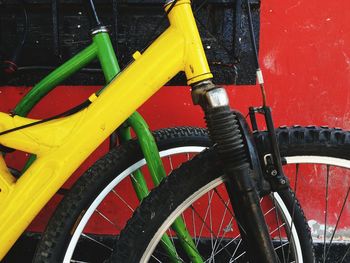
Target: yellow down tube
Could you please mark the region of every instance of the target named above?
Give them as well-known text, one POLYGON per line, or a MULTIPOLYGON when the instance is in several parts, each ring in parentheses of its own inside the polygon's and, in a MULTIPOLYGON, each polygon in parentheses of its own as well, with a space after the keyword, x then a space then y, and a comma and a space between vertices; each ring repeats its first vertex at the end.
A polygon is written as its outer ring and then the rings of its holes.
MULTIPOLYGON (((0 161, 0 190, 0 213, 0 261, 13 244, 41 209, 85 159, 122 123, 139 107, 161 87, 180 71, 185 71, 189 84, 212 77, 206 59, 188 0, 180 0, 169 14, 170 26, 143 54, 135 56, 135 61, 131 64, 109 84, 107 88, 92 103, 89 107, 73 115, 0 136, 0 144, 37 155, 37 159, 23 175, 17 181, 9 174, 1 156, 0 161)), ((6 130, 35 121, 30 119, 10 116, 2 113, 0 117, 0 131, 6 130)))

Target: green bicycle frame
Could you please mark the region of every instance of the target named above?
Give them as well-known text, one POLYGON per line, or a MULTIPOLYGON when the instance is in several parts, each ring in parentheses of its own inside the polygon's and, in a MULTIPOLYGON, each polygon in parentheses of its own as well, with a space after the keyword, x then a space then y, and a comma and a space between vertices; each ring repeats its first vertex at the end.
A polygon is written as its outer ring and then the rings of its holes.
POLYGON ((102 32, 94 35, 93 38, 93 42, 87 47, 63 64, 43 79, 31 89, 31 91, 18 103, 13 112, 15 115, 26 116, 37 103, 60 83, 67 78, 82 68, 93 60, 99 58, 106 81, 109 82, 121 71, 117 61, 109 36, 107 32, 102 32))

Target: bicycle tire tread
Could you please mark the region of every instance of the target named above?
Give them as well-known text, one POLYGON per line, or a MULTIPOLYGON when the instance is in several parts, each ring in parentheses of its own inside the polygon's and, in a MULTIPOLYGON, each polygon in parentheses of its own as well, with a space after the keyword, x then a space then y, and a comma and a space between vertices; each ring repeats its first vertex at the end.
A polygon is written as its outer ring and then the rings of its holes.
MULTIPOLYGON (((346 153, 350 152, 350 132, 341 130, 340 128, 329 128, 326 126, 312 126, 302 127, 298 125, 290 127, 282 126, 276 129, 276 134, 279 145, 280 151, 284 156, 295 154, 296 151, 300 152, 300 145, 306 145, 306 147, 302 149, 305 154, 314 152, 315 147, 323 146, 325 150, 319 153, 325 156, 330 156, 328 155, 336 156, 340 155, 343 157, 347 157, 346 153)), ((261 132, 255 136, 256 142, 260 150, 265 149, 269 150, 270 146, 268 141, 267 132, 261 132)))
MULTIPOLYGON (((120 238, 116 243, 116 248, 118 252, 113 254, 109 262, 123 262, 134 263, 138 262, 138 258, 135 258, 135 249, 129 249, 132 248, 138 248, 142 247, 142 236, 145 235, 144 229, 148 226, 152 226, 154 220, 159 220, 154 210, 154 204, 162 207, 161 211, 167 211, 173 207, 169 206, 164 206, 164 204, 169 202, 174 203, 174 192, 179 191, 185 191, 184 187, 179 183, 182 182, 181 177, 191 178, 190 175, 193 171, 189 168, 195 163, 198 163, 202 165, 193 165, 196 169, 196 173, 200 174, 208 169, 212 169, 216 166, 211 165, 207 162, 204 162, 206 155, 201 154, 194 157, 189 164, 188 162, 183 164, 168 177, 163 180, 158 187, 151 191, 151 193, 143 200, 142 205, 138 207, 124 229, 122 230, 120 238), (123 235, 124 232, 127 232, 127 235, 123 235)), ((206 178, 200 176, 196 179, 202 180, 206 178)), ((188 185, 192 183, 191 181, 187 181, 188 185)), ((209 154, 215 154, 211 150, 209 154)))
MULTIPOLYGON (((216 170, 221 167, 217 158, 212 150, 208 150, 206 154, 201 154, 194 157, 190 163, 185 163, 162 182, 159 187, 155 188, 136 211, 123 230, 119 239, 116 243, 116 249, 119 253, 114 253, 109 262, 117 262, 134 263, 139 262, 140 258, 136 251, 144 246, 143 237, 153 233, 158 225, 156 221, 161 222, 166 219, 166 215, 172 212, 172 207, 176 207, 185 199, 175 199, 176 192, 180 192, 185 196, 192 194, 197 188, 188 186, 194 185, 200 181, 199 185, 202 186, 214 179, 214 175, 224 171, 216 170), (205 178, 204 173, 210 176, 205 178), (215 166, 211 161, 215 160, 215 166), (201 176, 193 176, 195 175, 203 175, 201 176)), ((303 235, 301 242, 303 246, 308 246, 307 251, 311 251, 311 254, 305 254, 305 262, 313 262, 314 254, 310 229, 306 219, 299 202, 295 197, 290 188, 285 192, 280 193, 285 196, 289 195, 289 209, 294 203, 295 219, 294 223, 300 225, 305 223, 303 228, 305 231, 299 235, 303 235)))
MULTIPOLYGON (((116 243, 116 249, 117 253, 112 253, 111 262, 127 262, 129 263, 138 262, 138 258, 135 255, 135 248, 143 246, 141 234, 145 232, 146 226, 154 226, 153 221, 156 217, 154 209, 156 203, 159 206, 163 204, 162 200, 173 200, 172 191, 185 191, 177 179, 182 173, 187 179, 189 175, 188 163, 184 163, 161 183, 159 187, 155 188, 136 210, 133 216, 128 222, 126 226, 123 230, 119 239, 116 243)), ((287 156, 302 152, 306 154, 313 153, 321 146, 324 151, 316 151, 319 155, 339 157, 350 159, 347 155, 350 149, 350 132, 344 131, 338 128, 334 128, 311 126, 303 127, 296 125, 292 127, 282 126, 276 129, 276 134, 282 156, 287 156)), ((306 237, 306 245, 311 247, 312 255, 307 258, 306 262, 311 262, 314 258, 314 252, 312 244, 311 232, 306 220, 305 215, 296 197, 296 201, 295 206, 301 211, 301 220, 305 221, 306 237)), ((260 132, 255 134, 255 139, 257 146, 261 151, 261 153, 269 152, 270 147, 267 132, 260 132)), ((211 169, 202 161, 203 154, 193 157, 191 163, 198 162, 200 170, 211 169)), ((196 180, 202 179, 199 175, 196 180)), ((164 205, 162 209, 168 209, 164 205)), ((191 184, 191 182, 186 183, 191 184)))
MULTIPOLYGON (((126 143, 118 146, 114 148, 101 158, 86 171, 77 181, 58 206, 54 214, 51 218, 42 238, 37 248, 33 262, 54 262, 59 261, 60 248, 55 248, 61 245, 65 240, 60 239, 61 233, 66 230, 68 220, 77 221, 73 219, 80 216, 76 213, 80 210, 76 204, 80 202, 85 196, 87 189, 93 187, 97 187, 107 180, 101 180, 102 175, 112 177, 119 172, 114 169, 117 167, 122 168, 132 164, 135 159, 141 159, 142 154, 137 140, 133 139, 126 143)), ((155 140, 160 150, 165 146, 183 144, 189 141, 203 140, 203 137, 207 137, 206 129, 189 127, 175 127, 163 129, 153 132, 155 140)), ((69 225, 73 225, 71 221, 69 225)), ((209 139, 207 144, 210 144, 209 139)))

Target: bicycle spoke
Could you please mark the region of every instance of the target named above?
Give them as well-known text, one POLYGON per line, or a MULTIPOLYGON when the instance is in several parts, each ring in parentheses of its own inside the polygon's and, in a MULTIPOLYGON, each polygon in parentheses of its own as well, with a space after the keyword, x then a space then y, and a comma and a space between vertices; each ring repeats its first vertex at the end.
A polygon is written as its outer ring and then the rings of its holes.
POLYGON ((234 257, 236 253, 237 252, 239 247, 242 242, 242 239, 241 239, 236 247, 234 252, 232 256, 233 257, 231 257, 229 262, 234 262, 236 259, 234 257))
POLYGON ((280 227, 283 227, 287 224, 285 223, 282 224, 278 226, 273 230, 269 233, 271 235, 278 231, 280 229, 282 228, 280 227))
POLYGON ((169 229, 167 230, 168 234, 166 235, 170 236, 170 238, 172 242, 173 246, 175 246, 173 235, 171 234, 171 230, 169 229))
MULTIPOLYGON (((201 258, 203 257, 199 254, 198 253, 195 245, 194 247, 189 241, 184 238, 181 237, 181 234, 180 236, 178 235, 176 236, 182 241, 186 243, 186 245, 188 245, 193 251, 194 252, 201 258)), ((175 247, 175 251, 177 255, 178 259, 179 259, 183 262, 185 262, 185 261, 181 259, 181 258, 178 254, 176 248, 176 246, 173 247, 175 247)), ((163 243, 164 244, 168 247, 170 247, 166 244, 165 244, 163 240, 161 240, 163 243)), ((187 231, 186 229, 185 231, 187 231)))
POLYGON ((171 171, 175 170, 174 169, 171 156, 168 157, 168 158, 170 166, 171 171))
MULTIPOLYGON (((238 257, 232 258, 233 259, 229 261, 231 262, 234 262, 238 259, 245 255, 246 253, 247 252, 242 252, 242 253, 237 256, 238 257)), ((243 240, 240 240, 240 244, 242 241, 243 240)))
POLYGON ((115 196, 119 198, 129 209, 130 211, 134 212, 134 209, 124 200, 126 199, 123 199, 113 188, 112 192, 115 196))
MULTIPOLYGON (((194 239, 196 245, 197 242, 197 237, 196 228, 195 217, 193 209, 191 212, 192 216, 192 223, 194 231, 194 239)), ((198 238, 199 240, 199 237, 198 238)))
POLYGON ((269 214, 274 210, 275 210, 275 207, 270 208, 265 214, 264 212, 264 217, 265 217, 269 214))
MULTIPOLYGON (((168 233, 169 231, 168 236, 170 236, 171 242, 172 240, 173 247, 176 248, 176 245, 175 244, 173 234, 172 236, 171 231, 169 228, 168 233)), ((176 255, 180 260, 180 256, 178 254, 176 249, 175 249, 176 255)))
MULTIPOLYGON (((208 213, 208 206, 207 208, 204 216, 204 220, 202 220, 202 225, 200 229, 199 236, 203 235, 202 234, 203 228, 204 230, 205 221, 207 217, 208 213)), ((198 245, 199 239, 198 242, 195 244, 197 248, 198 245)), ((211 198, 213 195, 212 193, 211 198)), ((193 206, 190 207, 193 208, 193 206)), ((209 196, 209 191, 208 194, 209 196)))
MULTIPOLYGON (((235 217, 231 210, 228 206, 229 203, 226 204, 226 203, 223 198, 217 190, 215 187, 214 192, 216 193, 220 200, 224 205, 227 210, 228 210, 232 217, 232 219, 236 219, 237 224, 241 227, 242 231, 246 232, 240 223, 235 217)), ((240 235, 239 235, 232 240, 225 246, 222 248, 225 248, 230 244, 233 242, 235 242, 240 235)), ((239 242, 233 255, 234 256, 241 242, 239 242)), ((215 254, 219 254, 218 253, 223 250, 221 249, 215 254)), ((232 221, 233 220, 229 221, 232 222, 232 221)), ((218 243, 221 244, 221 243, 222 242, 218 243)))
MULTIPOLYGON (((209 202, 208 200, 209 214, 209 219, 210 229, 213 229, 212 214, 212 210, 211 201, 209 202)), ((211 237, 210 243, 211 241, 211 247, 212 251, 214 250, 214 246, 213 235, 214 234, 210 233, 210 239, 211 237)), ((213 258, 213 262, 215 263, 215 261, 213 258)))
MULTIPOLYGON (((158 250, 158 251, 153 252, 156 253, 160 255, 161 256, 168 258, 170 258, 170 256, 166 253, 162 252, 158 250)), ((176 257, 176 259, 182 262, 185 262, 177 253, 175 250, 176 254, 177 259, 176 257)), ((151 257, 157 261, 158 262, 164 262, 157 258, 153 253, 151 257)), ((168 245, 161 240, 162 244, 163 244, 169 248, 171 248, 168 245)))
POLYGON ((295 177, 294 189, 293 189, 296 197, 298 183, 298 179, 300 164, 296 164, 296 168, 295 177))
MULTIPOLYGON (((240 255, 235 255, 240 251, 239 247, 243 244, 241 239, 239 240, 240 235, 236 236, 228 242, 224 244, 222 243, 226 234, 226 230, 221 236, 220 234, 223 230, 225 219, 229 214, 233 214, 230 209, 229 204, 229 200, 225 201, 216 188, 212 191, 207 193, 207 208, 204 210, 202 216, 198 213, 196 208, 192 205, 190 207, 192 211, 190 215, 193 225, 196 220, 195 217, 199 218, 202 223, 200 229, 199 237, 203 234, 204 229, 208 229, 210 234, 210 239, 212 251, 209 257, 205 262, 216 262, 216 257, 221 251, 225 250, 230 257, 230 263, 243 257, 246 253, 241 251, 240 255), (210 206, 217 200, 214 201, 214 193, 218 196, 218 200, 222 203, 224 210, 222 213, 220 222, 218 225, 218 229, 214 232, 212 227, 213 223, 213 211, 210 206), (235 244, 234 251, 229 252, 228 248, 231 244, 235 244)), ((281 259, 284 262, 289 262, 289 257, 287 261, 284 248, 289 245, 289 254, 290 252, 290 243, 286 241, 286 242, 283 241, 281 229, 287 226, 285 222, 281 222, 278 212, 276 208, 276 202, 274 199, 273 202, 274 206, 270 208, 264 212, 264 216, 268 216, 269 214, 273 213, 276 223, 276 227, 270 231, 270 236, 278 232, 279 240, 279 245, 275 249, 276 251, 282 249, 281 254, 281 259)), ((197 247, 199 243, 199 238, 196 239, 197 233, 193 236, 197 247)), ((231 225, 233 218, 231 218, 228 225, 231 225)), ((193 231, 197 231, 195 226, 193 231)))
MULTIPOLYGON (((286 232, 288 239, 289 241, 291 237, 291 232, 292 231, 294 222, 295 209, 296 203, 297 188, 298 184, 299 172, 299 168, 300 168, 299 164, 296 164, 295 175, 294 191, 293 204, 292 210, 291 221, 290 229, 291 231, 288 231, 286 232)), ((291 246, 288 247, 287 262, 289 262, 289 259, 291 251, 291 246)))
POLYGON ((350 244, 346 251, 343 257, 342 256, 342 261, 341 259, 340 263, 344 262, 344 261, 349 253, 350 251, 350 244))
POLYGON ((156 260, 156 261, 161 263, 161 261, 153 255, 151 257, 156 260))
MULTIPOLYGON (((174 247, 171 247, 167 244, 161 239, 162 244, 169 248, 169 249, 174 250, 172 249, 175 248, 176 248, 174 240, 173 239, 172 237, 171 240, 173 244, 174 247)), ((167 257, 165 258, 170 258, 169 254, 159 251, 156 252, 161 255, 167 257)), ((176 259, 182 261, 180 262, 185 262, 178 254, 176 249, 175 250, 176 255, 176 259)), ((161 261, 152 254, 152 257, 159 262, 163 262, 161 261)), ((169 231, 170 233, 170 228, 169 231)), ((170 235, 171 237, 171 234, 170 235)))
POLYGON ((217 251, 215 255, 219 254, 222 250, 226 249, 231 243, 232 245, 232 242, 236 243, 236 248, 233 254, 234 255, 238 249, 242 239, 241 238, 238 242, 238 245, 236 242, 239 237, 240 237, 240 234, 236 236, 232 239, 225 245, 220 248, 221 249, 217 251))
MULTIPOLYGON (((243 252, 235 258, 234 257, 233 261, 229 261, 232 262, 233 262, 241 257, 246 254, 246 250, 245 252, 243 252)), ((284 247, 285 246, 289 244, 289 242, 286 243, 281 245, 275 248, 275 251, 279 249, 284 247)), ((296 261, 292 261, 292 262, 289 263, 292 263, 296 261)), ((288 258, 288 261, 286 262, 289 262, 289 260, 288 258)))
POLYGON ((337 220, 336 225, 332 234, 329 245, 325 258, 327 259, 328 255, 330 251, 335 234, 336 231, 338 227, 340 220, 341 217, 345 207, 346 203, 347 200, 349 195, 350 189, 350 187, 349 187, 346 194, 344 201, 342 205, 340 213, 337 220))
POLYGON ((121 228, 118 226, 113 222, 106 216, 101 212, 97 209, 94 210, 101 216, 101 217, 114 226, 117 230, 121 231, 121 228))
POLYGON ((135 182, 139 187, 139 189, 141 189, 144 195, 147 195, 148 193, 141 185, 137 179, 135 178, 133 174, 130 174, 130 176, 133 182, 135 182))
MULTIPOLYGON (((281 245, 276 247, 275 250, 275 251, 284 247, 285 246, 289 245, 291 243, 287 242, 283 244, 281 244, 281 245)), ((286 262, 289 262, 289 258, 288 261, 286 262)), ((282 248, 282 250, 283 250, 283 249, 282 248)))
MULTIPOLYGON (((280 223, 278 212, 275 208, 275 218, 277 226, 278 234, 281 246, 283 244, 281 232, 281 228, 279 226, 279 221, 280 223)), ((284 249, 282 249, 282 252, 283 262, 286 262, 285 253, 284 254, 284 249)), ((274 207, 276 207, 276 201, 274 198, 273 201, 274 207)))
MULTIPOLYGON (((171 250, 173 250, 176 254, 176 259, 182 261, 180 262, 185 262, 178 254, 176 248, 176 247, 173 236, 172 237, 171 230, 169 229, 166 231, 168 232, 168 236, 170 236, 170 239, 172 243, 173 247, 171 247, 162 239, 161 238, 160 242, 171 250), (175 251, 174 249, 175 247, 175 251)), ((152 253, 152 258, 159 262, 163 262, 155 256, 154 253, 158 253, 158 254, 167 258, 171 258, 169 254, 167 253, 162 252, 158 250, 155 250, 153 254, 152 253)), ((193 249, 193 248, 186 240, 182 239, 188 245, 193 249)))
MULTIPOLYGON (((228 210, 231 215, 236 221, 241 230, 245 233, 247 232, 245 230, 239 221, 238 220, 233 213, 229 207, 228 209, 228 210)), ((227 207, 229 206, 225 205, 225 201, 224 200, 220 194, 217 190, 216 187, 214 190, 215 192, 218 196, 221 201, 225 206, 226 207, 227 207)))
MULTIPOLYGON (((210 233, 214 235, 215 239, 217 239, 217 236, 215 234, 205 221, 205 218, 203 221, 203 219, 198 212, 194 209, 193 205, 190 206, 193 211, 195 212, 198 217, 203 223, 204 226, 208 229, 210 233)), ((227 255, 231 255, 228 250, 224 248, 228 246, 226 246, 222 248, 229 254, 227 255)), ((198 245, 199 244, 196 244, 196 248, 198 245)))
POLYGON ((325 224, 324 233, 324 239, 323 256, 323 262, 326 262, 326 245, 327 227, 328 208, 328 200, 329 196, 328 196, 329 178, 329 171, 330 167, 328 164, 326 170, 327 171, 326 176, 326 187, 325 192, 326 190, 325 197, 325 216, 324 220, 325 224))
MULTIPOLYGON (((233 218, 231 218, 228 224, 224 230, 224 234, 222 235, 218 244, 216 247, 216 249, 214 256, 216 255, 220 252, 221 252, 224 247, 225 249, 225 246, 223 246, 221 244, 226 235, 227 232, 230 232, 225 230, 226 228, 230 228, 232 229, 231 225, 232 225, 233 218), (221 246, 223 247, 218 251, 217 250, 221 246)), ((233 240, 235 240, 241 235, 239 235, 235 237, 234 236, 233 240)), ((232 243, 231 240, 226 246, 227 246, 232 243)))
MULTIPOLYGON (((220 234, 224 221, 227 211, 228 210, 226 206, 225 205, 225 210, 224 210, 222 218, 220 224, 219 228, 217 232, 217 237, 220 234)), ((213 250, 212 251, 212 257, 214 257, 216 250, 218 240, 216 239, 213 250)), ((219 244, 220 246, 221 242, 223 239, 226 233, 225 230, 224 232, 221 238, 220 239, 219 244)), ((227 203, 228 206, 229 200, 225 203, 227 203)))
POLYGON ((114 250, 110 247, 95 239, 83 233, 81 235, 86 238, 102 246, 111 251, 112 251, 114 250))
MULTIPOLYGON (((170 236, 170 239, 173 245, 173 247, 171 247, 161 239, 162 244, 163 244, 168 247, 168 248, 172 250, 175 248, 175 251, 177 259, 181 261, 181 262, 185 262, 178 254, 176 249, 176 245, 172 234, 170 229, 168 229, 167 232, 168 232, 168 236, 170 236)), ((191 243, 185 239, 178 235, 177 236, 178 238, 189 246, 193 251, 193 252, 197 253, 197 256, 202 257, 201 255, 196 252, 197 251, 196 247, 193 247, 191 243)), ((159 251, 156 252, 162 255, 168 257, 166 258, 170 258, 171 257, 167 254, 163 253, 159 251)), ((154 258, 158 261, 161 262, 161 261, 157 260, 159 259, 154 258)))

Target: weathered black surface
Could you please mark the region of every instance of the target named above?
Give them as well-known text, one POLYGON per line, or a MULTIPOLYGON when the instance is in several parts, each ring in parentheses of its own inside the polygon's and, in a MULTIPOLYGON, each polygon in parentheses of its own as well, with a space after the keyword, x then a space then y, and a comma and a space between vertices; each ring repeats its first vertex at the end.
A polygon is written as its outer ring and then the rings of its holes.
MULTIPOLYGON (((0 84, 31 85, 38 81, 41 77, 49 72, 49 67, 55 66, 67 59, 87 45, 90 40, 89 30, 90 24, 85 6, 86 0, 26 0, 25 8, 28 14, 28 34, 18 61, 19 71, 0 84)), ((250 84, 255 83, 255 69, 249 33, 246 6, 239 3, 236 9, 236 0, 209 0, 206 4, 202 5, 205 1, 197 0, 193 2, 193 7, 206 52, 217 83, 226 84, 250 84)), ((162 6, 163 0, 96 0, 97 9, 102 21, 109 27, 120 64, 124 66, 128 63, 134 51, 144 49, 152 39, 152 35, 159 33, 167 26, 167 21, 163 20, 161 28, 156 30, 164 14, 162 6)), ((19 0, 0 0, 0 61, 10 58, 24 30, 24 16, 19 0)), ((82 72, 68 79, 64 84, 103 84, 104 80, 101 73, 82 72)), ((253 10, 253 17, 257 41, 259 37, 259 0, 250 0, 253 10)), ((184 84, 184 78, 180 73, 170 84, 184 84)), ((99 68, 96 62, 87 67, 91 68, 99 68)))

